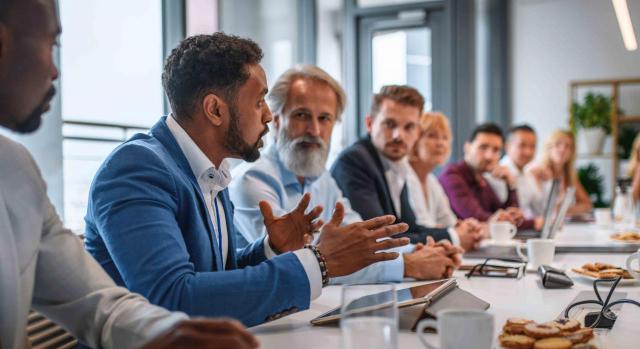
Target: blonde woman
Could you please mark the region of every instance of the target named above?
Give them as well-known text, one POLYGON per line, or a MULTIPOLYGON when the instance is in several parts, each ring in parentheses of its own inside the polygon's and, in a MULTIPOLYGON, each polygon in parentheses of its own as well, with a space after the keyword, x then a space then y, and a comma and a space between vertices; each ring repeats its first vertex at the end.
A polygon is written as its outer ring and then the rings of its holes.
POLYGON ((632 149, 630 156, 627 174, 632 180, 632 194, 633 198, 636 202, 640 200, 640 134, 638 134, 635 139, 633 144, 632 149))
POLYGON ((541 184, 546 188, 548 184, 547 177, 560 180, 560 193, 559 197, 563 197, 568 187, 576 187, 575 196, 575 201, 572 207, 569 208, 568 214, 578 214, 590 212, 592 208, 592 203, 586 191, 578 179, 577 172, 575 167, 576 151, 575 140, 573 134, 567 130, 556 130, 550 136, 545 143, 542 156, 540 163, 534 166, 530 170, 541 184))
MULTIPOLYGON (((425 226, 448 227, 458 225, 468 225, 474 229, 481 229, 479 223, 474 219, 459 221, 452 210, 447 196, 437 178, 433 173, 434 169, 446 163, 449 158, 451 151, 452 136, 448 120, 441 112, 426 112, 420 118, 421 135, 409 157, 410 168, 407 177, 408 190, 420 192, 424 195, 416 195, 413 204, 417 223, 425 226)), ((456 241, 467 250, 472 249, 482 235, 473 236, 466 234, 466 236, 456 236, 462 241, 456 241)))

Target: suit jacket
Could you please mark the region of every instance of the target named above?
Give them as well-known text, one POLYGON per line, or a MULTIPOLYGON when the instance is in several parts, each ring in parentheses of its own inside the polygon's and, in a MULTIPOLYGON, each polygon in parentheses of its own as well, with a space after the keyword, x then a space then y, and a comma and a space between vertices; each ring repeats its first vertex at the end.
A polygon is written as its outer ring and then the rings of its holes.
POLYGON ((117 286, 83 248, 79 238, 63 226, 47 196, 45 184, 33 159, 24 147, 0 135, 0 347, 7 349, 26 347, 25 328, 30 308, 34 308, 65 328, 82 341, 94 347, 115 348, 126 348, 137 347, 187 316, 179 313, 172 314, 165 310, 150 304, 143 298, 117 286))
MULTIPOLYGON (((397 216, 397 222, 403 222, 402 218, 395 210, 381 160, 369 137, 366 137, 358 141, 343 151, 332 166, 331 173, 345 196, 349 199, 353 208, 365 219, 369 219, 388 214, 397 216)), ((403 214, 404 217, 413 215, 413 219, 403 219, 409 226, 409 231, 395 236, 400 237, 406 236, 410 238, 412 243, 424 242, 427 236, 431 236, 436 240, 451 239, 446 229, 426 227, 416 224, 414 214, 407 215, 403 214)))
POLYGON ((218 195, 223 204, 229 238, 226 266, 224 271, 214 231, 201 190, 185 157, 163 118, 151 130, 149 134, 137 134, 110 154, 97 172, 90 190, 85 235, 87 249, 114 279, 117 283, 143 295, 152 302, 172 310, 181 310, 191 315, 208 316, 229 316, 239 319, 249 327, 291 312, 308 308, 310 301, 310 285, 302 264, 293 253, 286 253, 267 260, 264 251, 264 238, 236 252, 233 208, 226 189, 218 195))

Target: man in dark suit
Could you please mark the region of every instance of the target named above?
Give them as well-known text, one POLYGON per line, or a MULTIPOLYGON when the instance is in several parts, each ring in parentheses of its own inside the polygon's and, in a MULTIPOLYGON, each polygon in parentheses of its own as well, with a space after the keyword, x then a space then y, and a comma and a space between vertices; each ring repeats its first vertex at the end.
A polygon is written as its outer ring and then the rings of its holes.
POLYGON ((424 194, 407 190, 406 175, 409 170, 406 157, 419 137, 419 128, 418 121, 423 109, 424 99, 413 87, 392 85, 382 87, 379 93, 374 95, 371 110, 365 120, 369 134, 342 152, 331 169, 332 174, 343 193, 350 201, 354 209, 365 219, 385 214, 395 215, 399 221, 407 223, 410 228, 404 235, 410 237, 412 243, 423 243, 428 235, 437 240, 449 239, 466 249, 473 249, 481 239, 480 227, 472 222, 466 221, 454 227, 440 228, 422 226, 416 223, 416 214, 411 204, 413 195, 424 194))

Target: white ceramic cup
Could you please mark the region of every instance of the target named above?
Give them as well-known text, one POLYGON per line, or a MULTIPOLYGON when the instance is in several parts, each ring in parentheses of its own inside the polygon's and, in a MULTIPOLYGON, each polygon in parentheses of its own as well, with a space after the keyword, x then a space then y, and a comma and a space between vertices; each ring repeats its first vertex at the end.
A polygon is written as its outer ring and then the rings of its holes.
POLYGON ((594 210, 594 216, 596 224, 602 226, 606 226, 612 224, 612 214, 611 209, 607 208, 599 208, 594 210))
POLYGON ((497 243, 505 243, 511 241, 517 232, 517 228, 512 224, 508 222, 504 222, 500 221, 501 222, 491 222, 489 225, 490 234, 493 241, 497 243))
POLYGON ((533 268, 537 269, 541 265, 551 265, 553 261, 555 253, 555 242, 551 239, 536 239, 528 239, 526 243, 527 251, 526 257, 522 251, 522 249, 526 244, 522 244, 517 247, 517 252, 520 257, 527 260, 529 265, 533 268))
POLYGON ((635 279, 640 281, 640 272, 639 274, 636 270, 640 270, 640 248, 638 251, 632 254, 627 258, 626 263, 626 267, 628 271, 635 279), (639 266, 634 268, 632 264, 634 260, 638 262, 639 266))
POLYGON ((421 342, 429 349, 488 349, 492 348, 494 333, 494 320, 493 315, 481 310, 471 310, 451 309, 438 312, 437 317, 437 321, 433 319, 426 319, 419 322, 416 329, 417 335, 421 342), (440 339, 440 348, 429 343, 424 336, 424 329, 428 327, 436 328, 440 339))

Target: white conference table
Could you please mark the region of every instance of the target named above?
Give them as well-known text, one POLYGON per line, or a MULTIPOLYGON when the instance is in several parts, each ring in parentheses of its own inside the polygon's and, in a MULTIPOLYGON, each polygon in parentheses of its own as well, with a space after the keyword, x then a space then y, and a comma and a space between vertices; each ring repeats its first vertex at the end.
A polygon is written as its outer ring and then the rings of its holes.
MULTIPOLYGON (((576 277, 571 272, 567 272, 576 283, 571 289, 544 289, 536 273, 528 273, 520 280, 480 277, 467 279, 462 271, 457 271, 454 276, 461 288, 490 303, 489 313, 493 314, 495 319, 495 338, 501 332, 501 328, 508 317, 522 317, 541 322, 552 320, 558 316, 580 291, 593 289, 591 282, 576 277)), ((310 309, 252 328, 251 331, 256 334, 261 343, 261 348, 341 348, 341 333, 339 327, 318 327, 310 325, 310 320, 340 305, 340 286, 330 286, 324 288, 321 296, 311 303, 310 309)), ((640 348, 640 308, 633 305, 623 305, 615 325, 611 331, 598 330, 599 349, 607 349, 640 348)), ((577 240, 607 243, 611 232, 592 225, 569 224, 565 226, 555 239, 559 244, 577 240)), ((587 263, 602 262, 624 266, 628 254, 556 254, 554 264, 567 269, 587 263)), ((423 348, 415 333, 400 330, 398 338, 398 348, 423 348)), ((632 285, 618 287, 615 292, 626 292, 626 298, 640 300, 640 284, 636 283, 632 285)), ((410 282, 397 285, 397 288, 404 288, 420 283, 410 282)), ((436 334, 426 334, 432 344, 437 342, 436 334)), ((475 264, 479 260, 464 260, 463 264, 475 264)))

